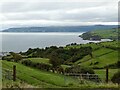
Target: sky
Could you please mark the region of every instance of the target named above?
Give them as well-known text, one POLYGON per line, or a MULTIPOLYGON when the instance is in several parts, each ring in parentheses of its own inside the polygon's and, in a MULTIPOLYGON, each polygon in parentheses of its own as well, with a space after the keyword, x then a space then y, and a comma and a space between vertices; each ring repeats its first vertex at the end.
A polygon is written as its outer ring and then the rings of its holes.
POLYGON ((3 29, 14 27, 18 27, 35 26, 70 26, 87 25, 93 25, 97 24, 110 25, 117 25, 118 23, 118 0, 1 0, 0 7, 0 28, 3 29))

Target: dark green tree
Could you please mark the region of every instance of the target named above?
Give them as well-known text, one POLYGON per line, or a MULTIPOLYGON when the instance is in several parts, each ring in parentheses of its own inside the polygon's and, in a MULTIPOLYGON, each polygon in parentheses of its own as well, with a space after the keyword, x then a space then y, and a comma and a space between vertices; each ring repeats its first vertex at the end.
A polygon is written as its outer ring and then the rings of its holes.
POLYGON ((10 52, 13 57, 14 61, 16 62, 21 60, 22 58, 23 57, 19 54, 12 52, 10 52))
POLYGON ((111 80, 113 83, 117 83, 120 84, 120 71, 116 72, 118 73, 115 73, 111 80))
POLYGON ((57 66, 60 66, 62 62, 61 61, 58 57, 58 54, 54 51, 53 51, 50 56, 50 60, 49 61, 52 65, 53 69, 57 68, 57 66))

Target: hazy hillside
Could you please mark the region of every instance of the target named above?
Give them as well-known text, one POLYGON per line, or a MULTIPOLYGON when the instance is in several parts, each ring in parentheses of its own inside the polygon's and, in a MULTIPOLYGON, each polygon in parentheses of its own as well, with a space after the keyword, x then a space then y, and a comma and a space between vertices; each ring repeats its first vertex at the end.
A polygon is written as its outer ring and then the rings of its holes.
POLYGON ((94 36, 98 36, 102 39, 108 39, 117 40, 118 38, 118 34, 120 29, 115 28, 113 29, 99 30, 94 30, 83 33, 80 37, 81 37, 85 40, 90 40, 90 38, 94 36))
POLYGON ((92 30, 101 29, 108 29, 115 28, 118 26, 114 25, 95 25, 91 26, 66 26, 62 27, 58 26, 52 27, 53 26, 49 27, 28 27, 14 28, 10 28, 2 31, 5 32, 84 32, 92 30))

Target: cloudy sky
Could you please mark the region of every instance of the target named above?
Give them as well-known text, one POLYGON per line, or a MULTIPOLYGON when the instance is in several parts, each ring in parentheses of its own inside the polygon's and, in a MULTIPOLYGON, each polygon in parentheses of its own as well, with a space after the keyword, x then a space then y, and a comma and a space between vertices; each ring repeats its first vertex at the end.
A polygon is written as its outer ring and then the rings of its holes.
POLYGON ((85 25, 104 24, 109 24, 114 25, 112 24, 117 24, 118 20, 118 0, 1 0, 0 9, 1 7, 0 14, 0 25, 2 29, 13 27, 17 27, 32 26, 67 26, 74 25, 72 26, 79 25, 85 25))

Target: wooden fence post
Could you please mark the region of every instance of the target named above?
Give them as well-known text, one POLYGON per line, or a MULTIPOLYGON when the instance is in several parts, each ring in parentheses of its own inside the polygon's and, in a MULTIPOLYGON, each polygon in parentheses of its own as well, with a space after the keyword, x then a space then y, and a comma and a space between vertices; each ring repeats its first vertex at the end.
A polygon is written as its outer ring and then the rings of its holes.
POLYGON ((108 77, 109 73, 108 66, 106 69, 106 83, 108 83, 108 79, 109 75, 108 77))
POLYGON ((13 65, 13 81, 16 81, 16 65, 13 65))

